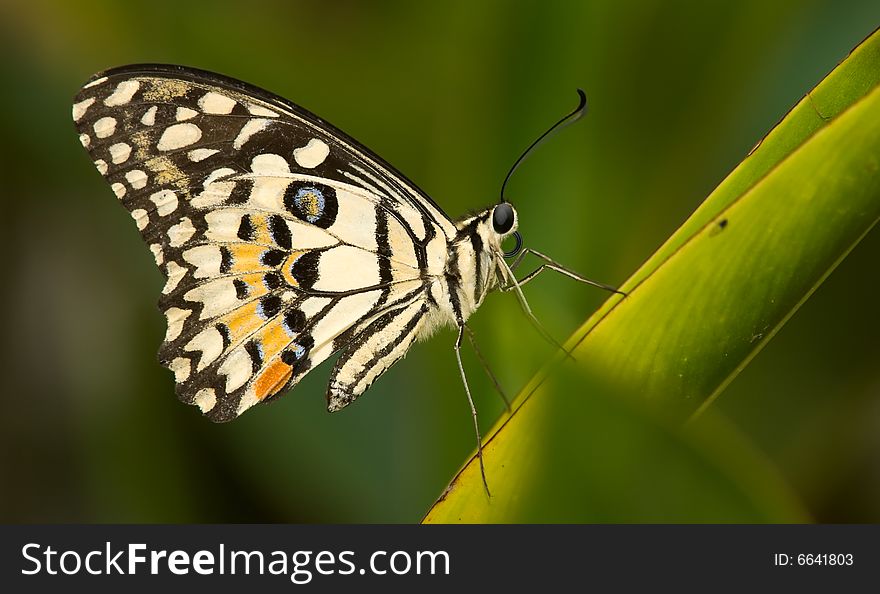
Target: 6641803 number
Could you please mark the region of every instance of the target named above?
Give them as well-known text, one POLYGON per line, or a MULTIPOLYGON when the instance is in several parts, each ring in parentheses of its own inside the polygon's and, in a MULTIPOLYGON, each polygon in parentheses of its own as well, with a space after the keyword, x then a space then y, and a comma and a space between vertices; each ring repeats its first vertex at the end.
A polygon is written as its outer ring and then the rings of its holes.
POLYGON ((853 565, 853 554, 831 553, 806 554, 802 553, 797 555, 797 564, 809 566, 816 565, 853 565))

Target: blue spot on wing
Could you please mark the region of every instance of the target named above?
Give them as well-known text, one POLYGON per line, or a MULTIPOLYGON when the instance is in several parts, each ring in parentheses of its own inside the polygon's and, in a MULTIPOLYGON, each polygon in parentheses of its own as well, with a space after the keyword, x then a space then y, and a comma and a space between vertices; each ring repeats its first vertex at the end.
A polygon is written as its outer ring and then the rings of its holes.
POLYGON ((304 213, 307 220, 313 224, 319 220, 325 209, 326 201, 321 191, 313 187, 305 187, 298 190, 294 198, 297 207, 304 213))
POLYGON ((285 208, 296 217, 301 220, 325 229, 331 226, 336 220, 339 208, 335 189, 333 187, 315 182, 292 182, 285 191, 284 202, 285 208))

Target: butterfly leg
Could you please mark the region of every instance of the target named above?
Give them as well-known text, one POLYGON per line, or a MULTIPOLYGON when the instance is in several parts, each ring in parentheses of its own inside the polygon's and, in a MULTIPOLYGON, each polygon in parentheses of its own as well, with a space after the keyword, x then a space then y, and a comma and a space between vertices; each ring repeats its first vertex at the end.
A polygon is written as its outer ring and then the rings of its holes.
MULTIPOLYGON (((513 271, 522 262, 522 258, 525 254, 529 253, 544 261, 538 268, 516 282, 521 286, 532 280, 546 269, 553 270, 577 281, 609 291, 618 294, 625 295, 627 294, 609 285, 604 284, 588 279, 569 269, 559 264, 547 256, 537 251, 530 248, 526 248, 520 252, 516 260, 512 263, 511 268, 513 271)), ((513 287, 502 287, 502 290, 509 290, 513 287)))
POLYGON ((471 394, 461 360, 460 351, 463 335, 465 331, 465 324, 461 321, 458 326, 458 335, 454 347, 458 366, 470 407, 477 439, 479 464, 483 483, 487 496, 492 497, 488 487, 483 460, 482 439, 479 429, 476 409, 471 394))
POLYGON ((571 354, 565 347, 555 340, 534 315, 521 289, 520 283, 515 277, 512 270, 503 259, 498 260, 501 267, 503 277, 507 283, 500 286, 498 290, 505 292, 513 290, 517 297, 523 311, 532 324, 547 342, 563 352, 574 361, 574 357, 571 354))
POLYGON ((522 262, 524 258, 527 254, 533 251, 529 248, 524 248, 517 254, 510 266, 511 271, 515 271, 522 262))
POLYGON ((498 380, 492 371, 477 345, 473 330, 469 326, 465 325, 464 328, 471 345, 478 359, 482 365, 485 371, 493 383, 496 390, 501 397, 505 404, 507 411, 510 412, 511 408, 510 402, 502 388, 498 380))

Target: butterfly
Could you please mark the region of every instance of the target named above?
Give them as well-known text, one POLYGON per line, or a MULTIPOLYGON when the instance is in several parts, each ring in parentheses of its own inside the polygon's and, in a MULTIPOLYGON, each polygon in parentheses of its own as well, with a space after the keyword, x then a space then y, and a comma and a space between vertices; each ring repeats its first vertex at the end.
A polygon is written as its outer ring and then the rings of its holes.
MULTIPOLYGON (((535 320, 520 288, 548 267, 580 281, 613 290, 558 265, 538 251, 523 249, 516 210, 507 200, 454 222, 428 195, 373 152, 309 111, 255 86, 214 73, 172 65, 130 65, 98 73, 78 92, 71 110, 80 141, 122 205, 128 210, 166 279, 158 305, 168 322, 158 361, 174 373, 177 396, 216 422, 229 421, 258 403, 270 401, 298 383, 308 372, 337 352, 326 395, 329 412, 347 407, 419 341, 445 325, 458 329, 454 352, 473 416, 482 469, 482 441, 459 350, 464 336, 472 337, 466 324, 491 290, 515 291, 531 320, 535 320), (527 253, 544 260, 538 269, 518 281, 513 272, 527 253), (515 249, 504 252, 502 242, 515 239, 515 249)), ((586 98, 580 90, 581 106, 556 125, 582 113, 586 98)))

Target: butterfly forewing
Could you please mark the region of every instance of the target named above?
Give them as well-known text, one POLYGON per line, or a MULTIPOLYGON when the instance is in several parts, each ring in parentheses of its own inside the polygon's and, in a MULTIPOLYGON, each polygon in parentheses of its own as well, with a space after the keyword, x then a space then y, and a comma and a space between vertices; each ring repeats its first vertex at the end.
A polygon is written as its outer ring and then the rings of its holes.
POLYGON ((336 351, 343 350, 327 391, 331 410, 345 406, 404 354, 417 335, 431 298, 428 278, 442 273, 448 242, 457 229, 443 212, 408 180, 355 141, 303 109, 257 88, 213 74, 170 66, 140 66, 112 70, 97 76, 76 96, 73 113, 82 144, 136 224, 166 278, 159 304, 167 320, 167 333, 159 354, 161 362, 174 372, 180 399, 198 406, 215 421, 230 420, 254 404, 278 394, 336 351))

